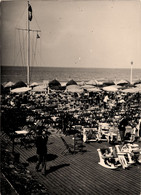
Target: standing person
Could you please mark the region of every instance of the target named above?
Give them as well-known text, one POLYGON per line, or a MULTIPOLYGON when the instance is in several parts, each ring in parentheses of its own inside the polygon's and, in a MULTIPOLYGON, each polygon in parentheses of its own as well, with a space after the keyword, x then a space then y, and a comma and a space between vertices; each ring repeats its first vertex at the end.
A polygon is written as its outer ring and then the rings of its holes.
POLYGON ((108 107, 107 106, 108 101, 109 99, 108 95, 106 95, 103 100, 104 104, 104 108, 108 107))
POLYGON ((119 130, 120 135, 121 139, 122 144, 124 142, 124 138, 126 129, 127 124, 128 126, 128 121, 126 117, 124 117, 120 122, 118 127, 119 129, 119 130))
POLYGON ((41 170, 43 175, 47 174, 46 173, 46 165, 47 151, 47 147, 48 137, 45 131, 40 130, 38 133, 36 141, 36 146, 37 150, 38 160, 36 167, 36 171, 39 171, 39 168, 42 163, 42 168, 41 170))

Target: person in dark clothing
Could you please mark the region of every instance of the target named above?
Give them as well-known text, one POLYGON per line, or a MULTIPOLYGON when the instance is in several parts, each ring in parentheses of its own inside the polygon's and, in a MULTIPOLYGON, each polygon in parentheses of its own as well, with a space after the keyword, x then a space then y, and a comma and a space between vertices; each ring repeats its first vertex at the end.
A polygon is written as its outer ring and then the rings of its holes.
POLYGON ((128 124, 128 120, 125 116, 120 122, 118 127, 121 139, 122 144, 124 142, 124 138, 126 129, 126 127, 129 123, 128 124))
POLYGON ((38 133, 36 140, 36 146, 37 150, 38 160, 36 167, 36 171, 39 171, 39 168, 42 163, 42 170, 41 168, 42 174, 44 174, 45 176, 46 172, 46 165, 47 151, 47 147, 48 137, 45 131, 41 131, 41 129, 38 133))

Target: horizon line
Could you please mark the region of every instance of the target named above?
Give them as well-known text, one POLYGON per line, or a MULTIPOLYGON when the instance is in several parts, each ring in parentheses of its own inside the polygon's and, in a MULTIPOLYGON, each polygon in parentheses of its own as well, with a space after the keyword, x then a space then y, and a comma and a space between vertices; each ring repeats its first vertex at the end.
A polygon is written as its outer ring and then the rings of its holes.
MULTIPOLYGON (((45 68, 81 68, 88 69, 86 68, 91 69, 130 69, 131 67, 131 66, 127 68, 128 67, 115 67, 117 68, 113 67, 73 67, 59 66, 29 66, 31 67, 40 68, 38 67, 45 68)), ((21 67, 25 68, 28 66, 24 66, 10 65, 1 65, 1 67, 21 67)), ((141 69, 141 68, 132 66, 133 69, 141 69)))

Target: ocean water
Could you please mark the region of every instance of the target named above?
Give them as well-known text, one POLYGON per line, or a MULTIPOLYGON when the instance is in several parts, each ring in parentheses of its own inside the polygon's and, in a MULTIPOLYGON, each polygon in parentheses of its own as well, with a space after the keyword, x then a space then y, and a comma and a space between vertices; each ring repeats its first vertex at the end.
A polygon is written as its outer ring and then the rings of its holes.
MULTIPOLYGON (((56 79, 61 82, 66 82, 72 79, 76 81, 88 81, 92 79, 105 79, 114 80, 118 81, 122 79, 125 79, 130 81, 130 69, 120 69, 100 68, 69 68, 41 67, 30 67, 30 82, 43 82, 43 80, 46 80, 50 81, 54 79, 56 79)), ((7 82, 9 81, 16 82, 21 80, 25 82, 26 82, 26 67, 8 66, 4 66, 6 67, 1 67, 1 83, 7 82)), ((141 69, 133 69, 133 81, 137 80, 141 78, 141 69)))

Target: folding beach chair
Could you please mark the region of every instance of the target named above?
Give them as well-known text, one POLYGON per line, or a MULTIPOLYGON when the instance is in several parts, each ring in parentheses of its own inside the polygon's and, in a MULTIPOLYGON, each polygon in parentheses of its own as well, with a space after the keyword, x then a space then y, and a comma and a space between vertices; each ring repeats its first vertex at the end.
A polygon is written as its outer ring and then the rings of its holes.
POLYGON ((83 128, 83 141, 86 142, 94 142, 98 140, 98 132, 97 128, 83 128))
POLYGON ((112 147, 108 147, 110 148, 98 149, 97 149, 100 161, 100 162, 97 163, 104 167, 110 169, 116 169, 120 166, 121 166, 119 162, 118 164, 118 159, 114 157, 112 147), (106 150, 107 152, 105 156, 105 154, 106 150))
POLYGON ((139 162, 137 163, 141 163, 141 150, 138 144, 133 144, 127 143, 129 144, 125 144, 122 148, 121 151, 130 153, 128 154, 129 160, 129 162, 134 163, 139 162))
POLYGON ((124 141, 127 143, 133 143, 135 140, 135 129, 130 126, 127 126, 126 129, 125 136, 124 140, 125 139, 124 141))
POLYGON ((135 163, 132 158, 131 153, 127 151, 122 151, 121 148, 122 150, 122 146, 121 145, 117 145, 115 146, 117 153, 117 154, 119 161, 121 164, 123 168, 123 169, 128 168, 131 164, 135 163))
POLYGON ((107 141, 108 140, 109 128, 109 124, 107 123, 99 123, 98 133, 97 136, 97 140, 100 141, 107 141))

